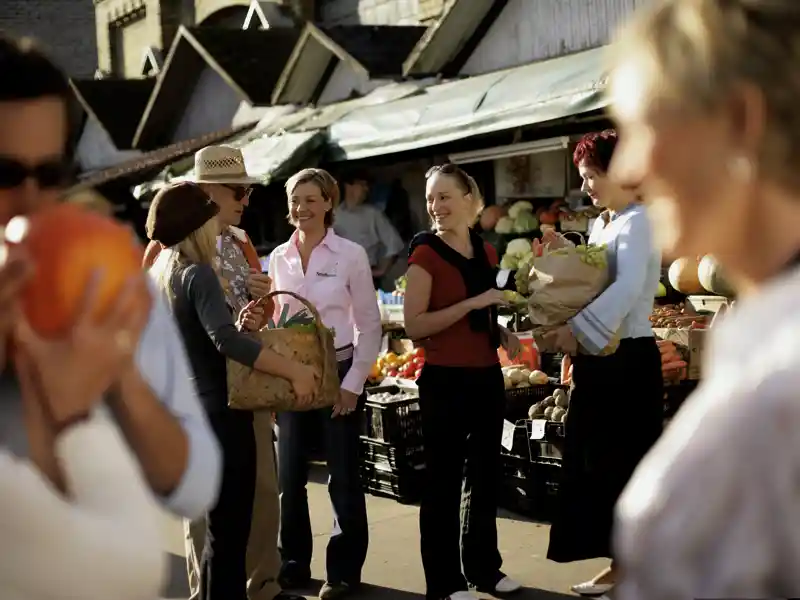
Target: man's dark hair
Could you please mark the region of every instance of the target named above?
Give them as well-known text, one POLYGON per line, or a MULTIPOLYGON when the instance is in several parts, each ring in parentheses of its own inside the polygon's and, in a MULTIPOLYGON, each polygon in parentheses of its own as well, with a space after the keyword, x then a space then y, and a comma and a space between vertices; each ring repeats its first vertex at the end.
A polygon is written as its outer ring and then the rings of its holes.
POLYGON ((70 162, 73 160, 81 114, 74 99, 67 76, 32 39, 15 37, 0 31, 0 102, 11 102, 31 100, 50 97, 55 97, 63 100, 68 118, 68 136, 65 142, 65 159, 70 162))
POLYGON ((3 76, 0 80, 0 101, 12 101, 29 100, 52 96, 63 98, 66 103, 71 99, 70 85, 66 76, 30 38, 15 38, 5 33, 0 33, 0 72, 3 76))
POLYGON ((342 174, 339 178, 340 183, 345 184, 352 184, 361 181, 368 183, 370 183, 372 178, 370 176, 366 171, 358 169, 353 169, 355 170, 350 170, 342 174))

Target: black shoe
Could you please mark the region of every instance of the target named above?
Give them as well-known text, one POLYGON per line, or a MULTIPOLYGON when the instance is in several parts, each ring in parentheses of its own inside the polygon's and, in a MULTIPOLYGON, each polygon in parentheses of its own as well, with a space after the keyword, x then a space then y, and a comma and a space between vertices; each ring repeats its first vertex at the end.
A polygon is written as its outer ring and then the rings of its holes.
POLYGON ((319 594, 319 600, 336 600, 347 596, 354 592, 357 586, 352 586, 349 584, 343 582, 339 583, 325 582, 321 588, 319 594))
POLYGON ((306 590, 311 584, 312 580, 310 572, 306 573, 298 573, 297 570, 289 568, 280 574, 277 581, 283 590, 306 590))

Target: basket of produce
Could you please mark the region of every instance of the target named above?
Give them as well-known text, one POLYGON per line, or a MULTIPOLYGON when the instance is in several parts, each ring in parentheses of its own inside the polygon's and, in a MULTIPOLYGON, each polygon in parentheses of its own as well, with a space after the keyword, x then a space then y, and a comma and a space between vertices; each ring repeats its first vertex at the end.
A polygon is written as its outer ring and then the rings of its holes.
POLYGON ((309 402, 301 403, 296 397, 291 383, 286 379, 255 370, 232 360, 227 361, 228 391, 228 404, 230 408, 241 410, 268 410, 273 412, 304 411, 330 406, 338 399, 340 387, 333 332, 324 326, 316 309, 307 300, 290 291, 274 291, 259 299, 257 303, 266 303, 270 298, 281 295, 291 296, 304 305, 305 309, 289 317, 289 305, 285 303, 277 323, 272 318, 261 331, 251 333, 263 346, 284 357, 316 368, 320 375, 318 391, 309 402))

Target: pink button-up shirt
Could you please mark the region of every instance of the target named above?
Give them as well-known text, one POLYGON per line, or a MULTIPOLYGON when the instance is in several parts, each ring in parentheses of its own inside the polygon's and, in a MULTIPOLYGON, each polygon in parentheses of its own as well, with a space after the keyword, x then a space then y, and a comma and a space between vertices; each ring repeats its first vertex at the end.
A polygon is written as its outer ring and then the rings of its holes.
MULTIPOLYGON (((321 243, 313 249, 304 274, 297 244, 297 231, 293 234, 289 241, 279 246, 272 252, 269 263, 269 274, 273 281, 273 289, 292 291, 307 299, 318 310, 325 326, 335 329, 335 348, 341 348, 353 343, 355 347, 352 366, 342 382, 342 388, 357 394, 362 394, 364 384, 379 353, 382 334, 381 318, 369 263, 366 252, 360 245, 340 237, 330 229, 321 243)), ((276 321, 280 315, 284 304, 289 303, 289 316, 304 308, 302 304, 290 296, 276 296, 275 301, 276 321)))

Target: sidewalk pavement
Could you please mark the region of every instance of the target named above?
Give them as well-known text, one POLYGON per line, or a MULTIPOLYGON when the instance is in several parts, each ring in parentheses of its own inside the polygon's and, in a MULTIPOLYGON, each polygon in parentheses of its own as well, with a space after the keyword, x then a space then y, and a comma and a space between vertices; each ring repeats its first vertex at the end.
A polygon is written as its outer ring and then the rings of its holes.
MULTIPOLYGON (((402 505, 391 500, 367 495, 370 529, 370 548, 364 571, 365 590, 358 596, 359 600, 423 600, 425 588, 419 550, 418 510, 416 506, 402 505)), ((608 564, 604 559, 561 565, 545 560, 549 527, 503 511, 497 517, 500 549, 504 559, 504 571, 528 588, 514 597, 520 600, 557 600, 574 597, 569 591, 569 585, 588 579, 608 564)), ((327 476, 323 467, 313 467, 308 492, 315 546, 312 573, 320 586, 324 576, 325 548, 332 523, 332 514, 325 485, 327 476)), ((165 516, 165 550, 170 554, 171 576, 162 598, 181 600, 188 598, 182 528, 180 522, 165 516)), ((310 598, 315 598, 319 586, 304 593, 310 598)))

